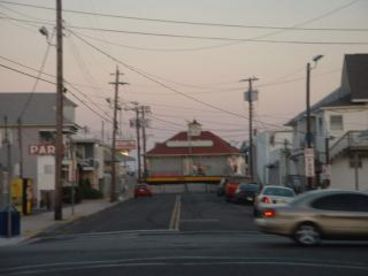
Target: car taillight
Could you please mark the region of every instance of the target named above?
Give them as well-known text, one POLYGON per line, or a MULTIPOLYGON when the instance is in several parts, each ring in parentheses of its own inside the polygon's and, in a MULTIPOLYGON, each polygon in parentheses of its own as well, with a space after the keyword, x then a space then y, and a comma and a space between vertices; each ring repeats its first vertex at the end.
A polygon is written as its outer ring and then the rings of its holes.
POLYGON ((271 209, 267 209, 269 210, 264 210, 262 214, 263 214, 263 217, 268 218, 270 218, 275 217, 276 213, 275 210, 271 209))
POLYGON ((270 204, 271 202, 270 198, 268 197, 264 197, 260 200, 264 203, 270 204))

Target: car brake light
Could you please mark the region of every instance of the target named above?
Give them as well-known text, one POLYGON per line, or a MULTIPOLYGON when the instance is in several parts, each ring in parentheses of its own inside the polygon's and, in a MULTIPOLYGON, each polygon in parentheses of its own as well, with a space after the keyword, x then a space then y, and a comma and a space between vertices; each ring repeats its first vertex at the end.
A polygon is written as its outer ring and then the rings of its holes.
POLYGON ((264 210, 263 213, 263 217, 268 218, 270 218, 275 217, 276 213, 275 210, 271 209, 267 209, 269 210, 264 210))
POLYGON ((270 198, 268 197, 263 197, 261 201, 264 203, 270 204, 271 202, 270 198))

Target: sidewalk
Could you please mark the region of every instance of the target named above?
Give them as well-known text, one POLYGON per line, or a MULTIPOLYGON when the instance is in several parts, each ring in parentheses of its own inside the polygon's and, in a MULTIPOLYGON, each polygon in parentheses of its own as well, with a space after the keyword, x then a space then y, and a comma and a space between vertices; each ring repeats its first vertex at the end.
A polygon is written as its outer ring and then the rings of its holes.
POLYGON ((15 245, 25 241, 38 234, 51 227, 58 227, 58 225, 62 225, 79 219, 83 217, 91 215, 98 212, 122 202, 128 199, 129 197, 116 201, 118 202, 110 203, 108 199, 90 200, 84 200, 80 203, 74 206, 74 215, 72 215, 72 207, 70 206, 63 208, 63 221, 54 221, 54 212, 50 211, 32 215, 26 216, 21 216, 21 235, 19 236, 8 238, 0 236, 0 247, 5 246, 15 245))

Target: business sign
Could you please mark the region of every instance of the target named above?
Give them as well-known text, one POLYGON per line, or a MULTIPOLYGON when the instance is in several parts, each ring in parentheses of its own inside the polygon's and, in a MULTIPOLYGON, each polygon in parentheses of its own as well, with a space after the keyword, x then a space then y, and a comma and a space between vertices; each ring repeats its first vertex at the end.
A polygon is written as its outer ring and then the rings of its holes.
POLYGON ((304 150, 305 164, 305 173, 306 177, 314 177, 315 175, 315 171, 314 154, 314 149, 312 148, 307 148, 304 150))
POLYGON ((36 145, 30 145, 29 147, 29 151, 30 155, 55 155, 56 148, 55 145, 49 144, 38 144, 36 145))
POLYGON ((212 147, 214 144, 212 140, 197 140, 193 141, 187 140, 173 140, 166 142, 166 146, 175 148, 178 147, 188 147, 186 148, 193 147, 212 147))
POLYGON ((121 139, 117 139, 116 142, 116 147, 117 151, 128 151, 135 150, 136 148, 136 142, 135 140, 121 139))

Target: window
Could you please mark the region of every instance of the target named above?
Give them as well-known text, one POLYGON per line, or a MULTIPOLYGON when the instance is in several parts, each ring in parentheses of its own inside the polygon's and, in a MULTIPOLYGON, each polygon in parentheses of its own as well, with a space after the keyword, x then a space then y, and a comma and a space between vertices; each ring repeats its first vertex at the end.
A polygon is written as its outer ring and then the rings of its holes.
POLYGON ((53 143, 55 141, 54 132, 48 131, 40 131, 39 133, 39 137, 40 143, 53 143))
POLYGON ((333 130, 343 130, 343 116, 341 115, 331 115, 330 118, 330 129, 333 130))
POLYGON ((368 196, 357 194, 337 194, 333 195, 329 195, 319 198, 312 202, 311 206, 314 208, 324 210, 340 211, 367 212, 368 210, 368 196))
POLYGON ((264 190, 263 194, 268 195, 279 196, 288 197, 292 197, 294 196, 294 192, 293 191, 289 189, 272 187, 268 187, 264 190))
POLYGON ((323 119, 324 118, 320 117, 318 119, 318 131, 320 134, 323 133, 324 127, 323 123, 323 119))

